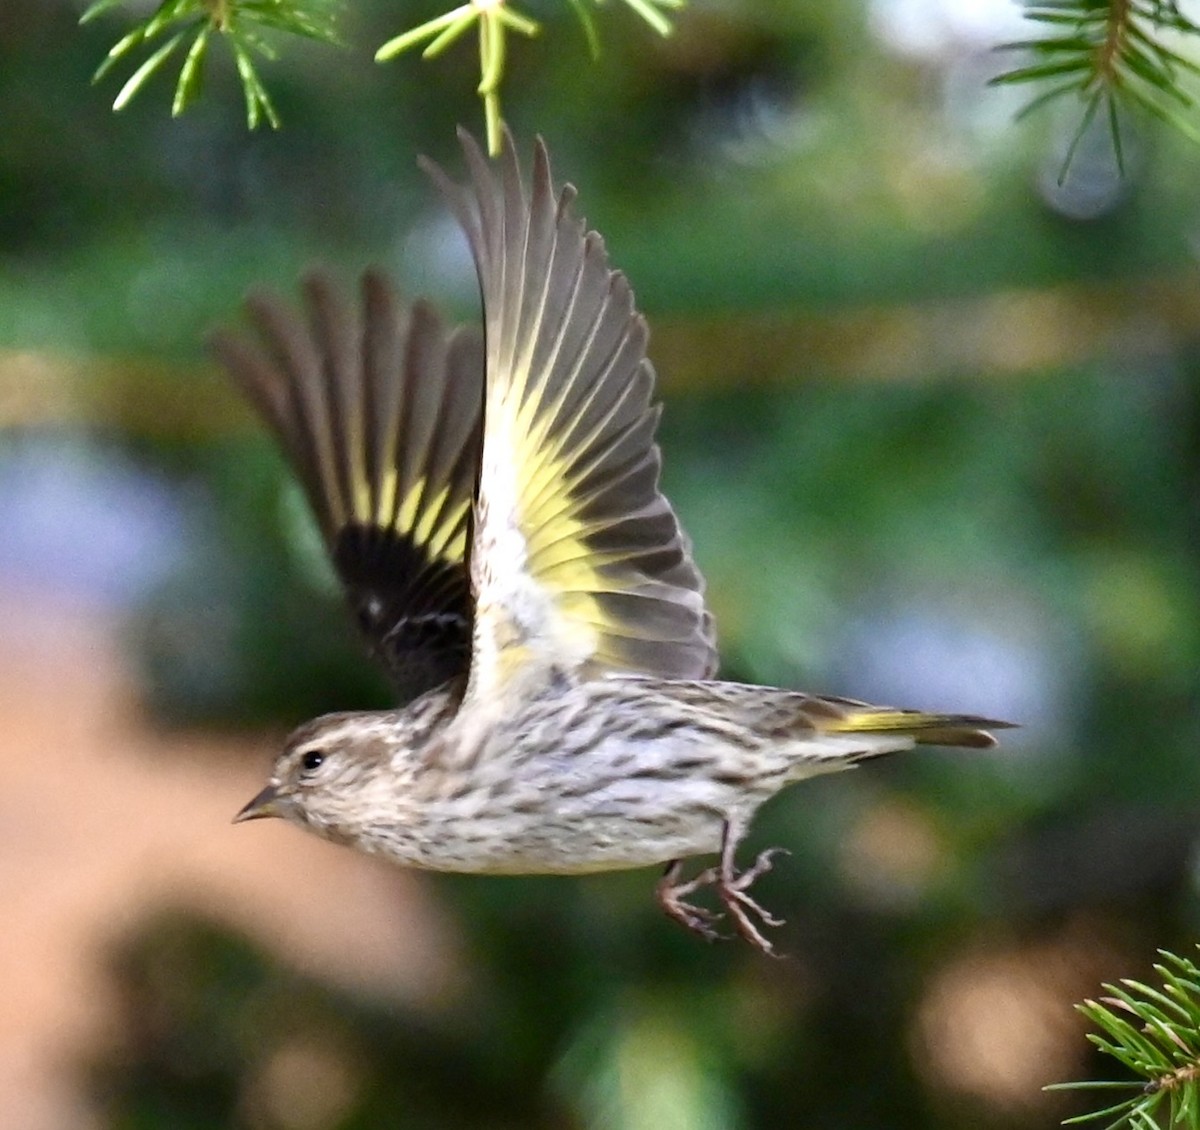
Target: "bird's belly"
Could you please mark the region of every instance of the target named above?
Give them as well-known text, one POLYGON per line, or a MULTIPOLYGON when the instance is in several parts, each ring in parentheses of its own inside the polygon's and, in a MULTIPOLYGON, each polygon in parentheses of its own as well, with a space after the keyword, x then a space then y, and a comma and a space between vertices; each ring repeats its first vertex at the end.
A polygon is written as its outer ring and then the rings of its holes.
POLYGON ((632 769, 601 746, 589 757, 539 759, 537 765, 514 772, 511 765, 491 778, 486 761, 473 767, 471 789, 451 789, 435 801, 426 801, 419 826, 395 830, 403 836, 402 850, 381 850, 418 866, 436 870, 505 874, 571 874, 642 867, 719 850, 726 815, 740 806, 734 792, 704 776, 665 777, 655 772, 632 769))
POLYGON ((427 792, 421 797, 419 826, 402 828, 405 850, 387 853, 429 869, 467 872, 568 874, 641 867, 718 850, 727 818, 746 822, 760 802, 780 787, 780 779, 763 788, 745 774, 745 752, 695 723, 687 711, 677 706, 663 724, 645 724, 655 702, 643 703, 641 685, 631 681, 628 688, 608 683, 625 697, 612 701, 571 689, 561 699, 542 698, 485 729, 473 755, 460 768, 426 780, 427 792))
POLYGON ((431 870, 492 874, 577 874, 651 866, 679 858, 718 851, 724 822, 715 812, 702 818, 643 821, 629 815, 593 810, 583 814, 565 802, 560 806, 539 807, 536 811, 486 818, 448 816, 425 830, 418 849, 408 861, 431 870))

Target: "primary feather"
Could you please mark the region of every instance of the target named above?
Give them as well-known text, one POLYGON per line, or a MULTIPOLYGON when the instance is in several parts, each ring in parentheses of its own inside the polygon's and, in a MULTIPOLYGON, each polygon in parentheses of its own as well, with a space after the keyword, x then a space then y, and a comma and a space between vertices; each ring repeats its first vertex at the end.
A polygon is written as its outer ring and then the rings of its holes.
POLYGON ((647 331, 624 275, 611 269, 602 239, 573 214, 574 189, 555 187, 544 144, 536 144, 530 187, 525 190, 510 136, 497 175, 469 135, 459 133, 471 175, 469 187, 458 186, 433 164, 425 164, 468 235, 482 290, 486 346, 485 418, 472 564, 476 603, 470 695, 488 700, 502 697, 508 683, 551 671, 630 671, 662 677, 692 678, 710 676, 717 665, 712 623, 703 601, 703 582, 672 509, 659 488, 660 455, 654 439, 660 409, 652 404, 653 372, 646 355, 647 331))
POLYGON ((472 610, 467 571, 471 503, 479 457, 483 383, 483 346, 477 330, 448 329, 427 302, 404 303, 381 274, 366 272, 357 308, 344 301, 327 275, 318 271, 305 279, 306 312, 303 316, 271 294, 255 294, 246 304, 256 335, 220 333, 212 341, 217 354, 273 430, 301 480, 336 569, 363 631, 387 668, 403 702, 466 673, 469 661, 472 610))

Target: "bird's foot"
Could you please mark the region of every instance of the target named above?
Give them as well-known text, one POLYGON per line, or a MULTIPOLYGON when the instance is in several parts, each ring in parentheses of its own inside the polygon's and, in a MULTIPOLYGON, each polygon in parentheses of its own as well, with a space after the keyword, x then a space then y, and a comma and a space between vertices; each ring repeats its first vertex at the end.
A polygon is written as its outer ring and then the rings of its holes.
POLYGON ((715 879, 715 889, 733 921, 738 933, 748 942, 768 956, 780 956, 763 934, 759 926, 778 927, 784 925, 784 920, 770 913, 748 894, 748 890, 755 880, 772 868, 774 856, 787 853, 785 849, 771 848, 760 853, 752 866, 739 873, 734 868, 732 851, 723 851, 721 865, 715 879))
POLYGON ((717 884, 719 880, 718 869, 708 868, 687 881, 680 882, 683 866, 682 860, 675 860, 668 865, 656 888, 657 897, 661 907, 673 919, 710 942, 720 940, 724 937, 714 925, 722 916, 718 913, 686 901, 688 896, 703 887, 717 884))
POLYGON ((679 859, 669 864, 657 887, 658 900, 665 912, 679 923, 712 942, 726 937, 715 927, 724 915, 688 902, 688 896, 704 887, 713 886, 740 936, 767 956, 780 956, 762 932, 762 927, 780 927, 785 922, 761 906, 749 893, 749 889, 756 880, 771 869, 775 856, 788 854, 785 849, 773 848, 761 852, 750 867, 738 873, 733 860, 733 842, 730 836, 723 848, 720 866, 706 869, 689 880, 681 881, 683 863, 679 859))

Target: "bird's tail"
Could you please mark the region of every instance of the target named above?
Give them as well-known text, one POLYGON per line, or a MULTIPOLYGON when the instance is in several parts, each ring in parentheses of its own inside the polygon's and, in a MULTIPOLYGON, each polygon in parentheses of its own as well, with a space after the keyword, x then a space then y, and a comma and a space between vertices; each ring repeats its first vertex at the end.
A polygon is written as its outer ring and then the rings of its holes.
POLYGON ((909 736, 918 744, 979 748, 988 748, 996 745, 996 740, 989 730, 1011 728, 1014 724, 973 715, 939 714, 864 706, 844 707, 836 717, 822 718, 817 724, 821 731, 833 733, 892 734, 909 736))

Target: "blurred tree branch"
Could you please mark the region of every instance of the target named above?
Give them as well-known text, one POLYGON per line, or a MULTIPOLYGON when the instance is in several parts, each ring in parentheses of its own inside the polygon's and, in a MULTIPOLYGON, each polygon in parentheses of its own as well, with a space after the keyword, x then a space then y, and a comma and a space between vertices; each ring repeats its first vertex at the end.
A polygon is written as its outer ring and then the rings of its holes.
MULTIPOLYGON (((1193 271, 1112 284, 1076 284, 1022 291, 1002 291, 980 298, 894 307, 865 306, 834 314, 792 309, 688 319, 658 318, 650 349, 665 390, 718 389, 732 385, 790 383, 803 373, 807 379, 870 383, 921 382, 943 378, 1027 379, 1110 355, 1117 343, 1134 339, 1149 318, 1166 337, 1155 338, 1154 348, 1200 341, 1200 286, 1193 271)), ((87 359, 58 352, 0 348, 0 427, 58 427, 86 421, 137 435, 192 439, 226 435, 254 424, 224 377, 206 364, 181 365, 125 355, 87 359), (179 396, 180 380, 186 381, 187 397, 179 396)))

